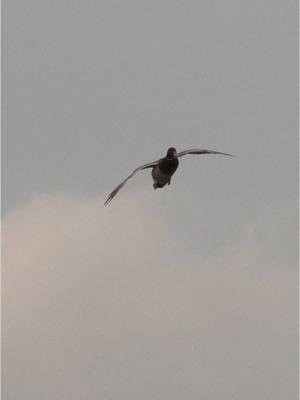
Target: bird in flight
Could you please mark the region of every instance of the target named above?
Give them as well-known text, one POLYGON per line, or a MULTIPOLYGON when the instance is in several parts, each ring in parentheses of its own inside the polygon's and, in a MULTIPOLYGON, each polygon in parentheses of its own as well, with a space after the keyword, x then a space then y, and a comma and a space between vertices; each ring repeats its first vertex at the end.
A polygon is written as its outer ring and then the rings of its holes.
POLYGON ((179 164, 179 158, 189 154, 219 154, 229 156, 233 156, 230 154, 224 153, 211 150, 199 149, 193 149, 177 152, 175 148, 172 147, 168 149, 166 156, 156 161, 145 164, 137 168, 116 187, 110 194, 106 199, 104 204, 107 205, 124 186, 130 178, 131 178, 138 172, 144 169, 152 168, 153 188, 155 189, 159 188, 163 188, 166 184, 170 185, 172 175, 174 174, 179 164))

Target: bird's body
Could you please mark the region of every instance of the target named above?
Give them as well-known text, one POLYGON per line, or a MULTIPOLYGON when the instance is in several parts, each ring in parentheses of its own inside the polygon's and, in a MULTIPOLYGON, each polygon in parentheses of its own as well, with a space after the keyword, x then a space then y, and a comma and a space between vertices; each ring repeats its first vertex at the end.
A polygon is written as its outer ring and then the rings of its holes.
POLYGON ((152 172, 153 184, 154 189, 163 188, 166 184, 170 185, 171 178, 177 169, 179 164, 178 158, 188 154, 220 154, 224 155, 231 156, 231 154, 223 153, 210 150, 206 150, 196 149, 186 150, 178 153, 175 148, 172 147, 168 149, 166 156, 156 161, 149 163, 143 165, 137 168, 115 188, 105 201, 105 206, 109 203, 118 192, 134 174, 143 169, 152 168, 152 172))
POLYGON ((178 158, 174 157, 169 159, 165 157, 166 158, 160 159, 158 163, 152 170, 152 177, 154 182, 153 185, 154 189, 163 187, 167 184, 170 184, 171 178, 172 176, 175 172, 179 164, 178 158))

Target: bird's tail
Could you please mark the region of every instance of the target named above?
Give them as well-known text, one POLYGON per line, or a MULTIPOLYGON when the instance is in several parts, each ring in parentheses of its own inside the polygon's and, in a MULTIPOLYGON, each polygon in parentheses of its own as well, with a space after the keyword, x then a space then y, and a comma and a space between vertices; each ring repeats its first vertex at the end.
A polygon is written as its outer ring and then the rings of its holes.
POLYGON ((154 182, 153 187, 155 189, 159 188, 163 188, 166 184, 167 183, 161 184, 157 182, 154 182))

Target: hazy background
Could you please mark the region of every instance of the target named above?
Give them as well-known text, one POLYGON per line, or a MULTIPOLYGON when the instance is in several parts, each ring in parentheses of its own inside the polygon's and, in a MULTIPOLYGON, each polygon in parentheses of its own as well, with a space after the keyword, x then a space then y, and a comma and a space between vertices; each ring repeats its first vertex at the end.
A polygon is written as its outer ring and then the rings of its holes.
POLYGON ((3 69, 2 202, 3 214, 3 398, 8 399, 200 399, 297 399, 298 333, 297 209, 298 185, 297 163, 298 149, 298 3, 289 0, 241 1, 96 1, 10 0, 3 2, 3 69), (237 154, 237 158, 208 155, 184 157, 170 187, 154 192, 148 170, 135 177, 107 208, 103 207, 104 197, 136 166, 163 156, 170 145, 181 150, 195 146, 237 154))

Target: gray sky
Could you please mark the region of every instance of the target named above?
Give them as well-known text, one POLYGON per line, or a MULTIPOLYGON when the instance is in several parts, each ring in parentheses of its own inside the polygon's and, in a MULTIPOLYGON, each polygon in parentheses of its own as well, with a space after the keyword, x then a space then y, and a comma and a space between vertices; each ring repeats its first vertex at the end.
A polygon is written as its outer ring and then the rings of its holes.
POLYGON ((240 399, 297 399, 297 247, 298 65, 297 2, 288 0, 242 1, 90 1, 10 0, 3 2, 3 142, 4 278, 4 394, 6 399, 51 399, 55 398, 92 399, 240 399), (162 157, 170 145, 180 150, 193 147, 205 148, 237 154, 238 158, 204 155, 183 158, 169 188, 154 191, 148 171, 132 179, 107 208, 103 207, 104 196, 138 165, 162 157))

